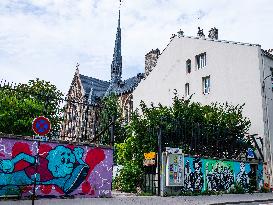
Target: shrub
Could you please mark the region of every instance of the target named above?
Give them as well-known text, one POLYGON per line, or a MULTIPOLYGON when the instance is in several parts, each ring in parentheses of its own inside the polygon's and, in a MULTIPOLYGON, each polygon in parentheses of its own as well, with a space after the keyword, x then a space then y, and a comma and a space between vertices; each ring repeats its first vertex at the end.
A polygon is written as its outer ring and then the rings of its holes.
POLYGON ((118 176, 114 179, 113 184, 114 189, 116 189, 125 192, 137 192, 137 190, 136 188, 141 186, 142 179, 143 173, 141 168, 134 162, 136 161, 129 161, 131 162, 127 162, 121 170, 119 176, 118 176))
POLYGON ((244 194, 246 192, 244 188, 243 188, 241 184, 237 183, 235 183, 234 186, 231 187, 229 193, 232 194, 244 194))

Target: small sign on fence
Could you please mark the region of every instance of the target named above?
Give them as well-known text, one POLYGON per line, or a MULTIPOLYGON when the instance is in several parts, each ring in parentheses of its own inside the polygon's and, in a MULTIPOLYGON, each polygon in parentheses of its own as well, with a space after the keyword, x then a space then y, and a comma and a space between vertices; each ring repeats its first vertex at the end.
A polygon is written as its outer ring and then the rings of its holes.
POLYGON ((155 161, 156 155, 156 153, 154 152, 150 152, 148 153, 144 153, 144 158, 145 158, 143 162, 143 165, 146 166, 154 166, 156 163, 156 159, 155 161))
POLYGON ((143 165, 146 166, 152 166, 156 165, 156 160, 154 159, 146 159, 143 161, 143 165))
POLYGON ((255 157, 255 155, 253 149, 249 148, 248 147, 247 154, 247 158, 250 159, 254 159, 255 157))
POLYGON ((154 152, 150 152, 148 153, 144 153, 145 160, 146 159, 155 159, 156 157, 156 153, 154 152))
POLYGON ((37 135, 32 138, 35 140, 44 142, 48 141, 48 137, 46 136, 41 136, 37 135))
POLYGON ((182 154, 182 149, 176 148, 166 147, 166 152, 169 154, 182 154))

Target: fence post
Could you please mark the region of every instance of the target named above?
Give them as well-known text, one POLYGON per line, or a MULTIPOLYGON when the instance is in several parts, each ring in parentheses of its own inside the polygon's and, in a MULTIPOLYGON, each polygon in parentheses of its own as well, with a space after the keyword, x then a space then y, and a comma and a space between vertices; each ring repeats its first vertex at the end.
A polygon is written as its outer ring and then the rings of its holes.
POLYGON ((157 165, 158 173, 158 196, 160 196, 161 186, 161 169, 162 157, 161 152, 162 154, 162 128, 160 125, 158 133, 158 161, 157 165))
POLYGON ((36 190, 37 180, 37 170, 39 162, 39 151, 40 141, 38 141, 37 146, 37 153, 35 157, 35 175, 33 188, 32 201, 32 205, 36 204, 35 203, 36 190))
MULTIPOLYGON (((86 105, 85 116, 85 128, 84 132, 85 130, 84 134, 84 138, 87 142, 89 139, 87 138, 88 134, 88 127, 89 121, 88 123, 89 119, 88 116, 89 118, 89 105, 86 105)), ((93 121, 94 125, 96 121, 95 117, 96 118, 95 116, 94 118, 94 123, 93 121)), ((96 116, 96 114, 94 115, 96 116)), ((94 128, 93 129, 94 131, 94 128)), ((91 133, 90 134, 91 136, 91 133)))
POLYGON ((115 120, 115 116, 112 116, 111 126, 110 130, 111 128, 110 133, 110 145, 113 146, 114 146, 114 128, 115 120))
POLYGON ((97 115, 96 117, 97 113, 95 109, 94 115, 93 124, 93 135, 95 139, 96 137, 96 133, 97 135, 96 131, 97 127, 96 122, 97 124, 97 115))

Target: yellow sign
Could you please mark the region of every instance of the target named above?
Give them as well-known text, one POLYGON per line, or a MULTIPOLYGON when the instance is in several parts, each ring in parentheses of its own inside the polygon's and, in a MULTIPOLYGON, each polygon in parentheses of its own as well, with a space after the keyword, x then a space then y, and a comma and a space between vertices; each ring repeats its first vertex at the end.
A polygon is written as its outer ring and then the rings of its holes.
POLYGON ((146 166, 154 166, 156 163, 155 159, 146 159, 143 161, 143 165, 146 166))
POLYGON ((144 153, 144 156, 146 160, 149 160, 157 158, 156 157, 156 153, 154 152, 150 152, 148 153, 144 153))

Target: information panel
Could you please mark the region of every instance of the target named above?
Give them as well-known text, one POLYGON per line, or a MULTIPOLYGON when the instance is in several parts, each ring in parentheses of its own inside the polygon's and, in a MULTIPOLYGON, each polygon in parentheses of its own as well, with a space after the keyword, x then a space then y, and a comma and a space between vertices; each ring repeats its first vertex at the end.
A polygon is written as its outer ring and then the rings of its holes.
POLYGON ((183 186, 184 180, 184 167, 183 169, 184 163, 184 155, 182 154, 168 154, 167 157, 166 176, 166 186, 183 186))

